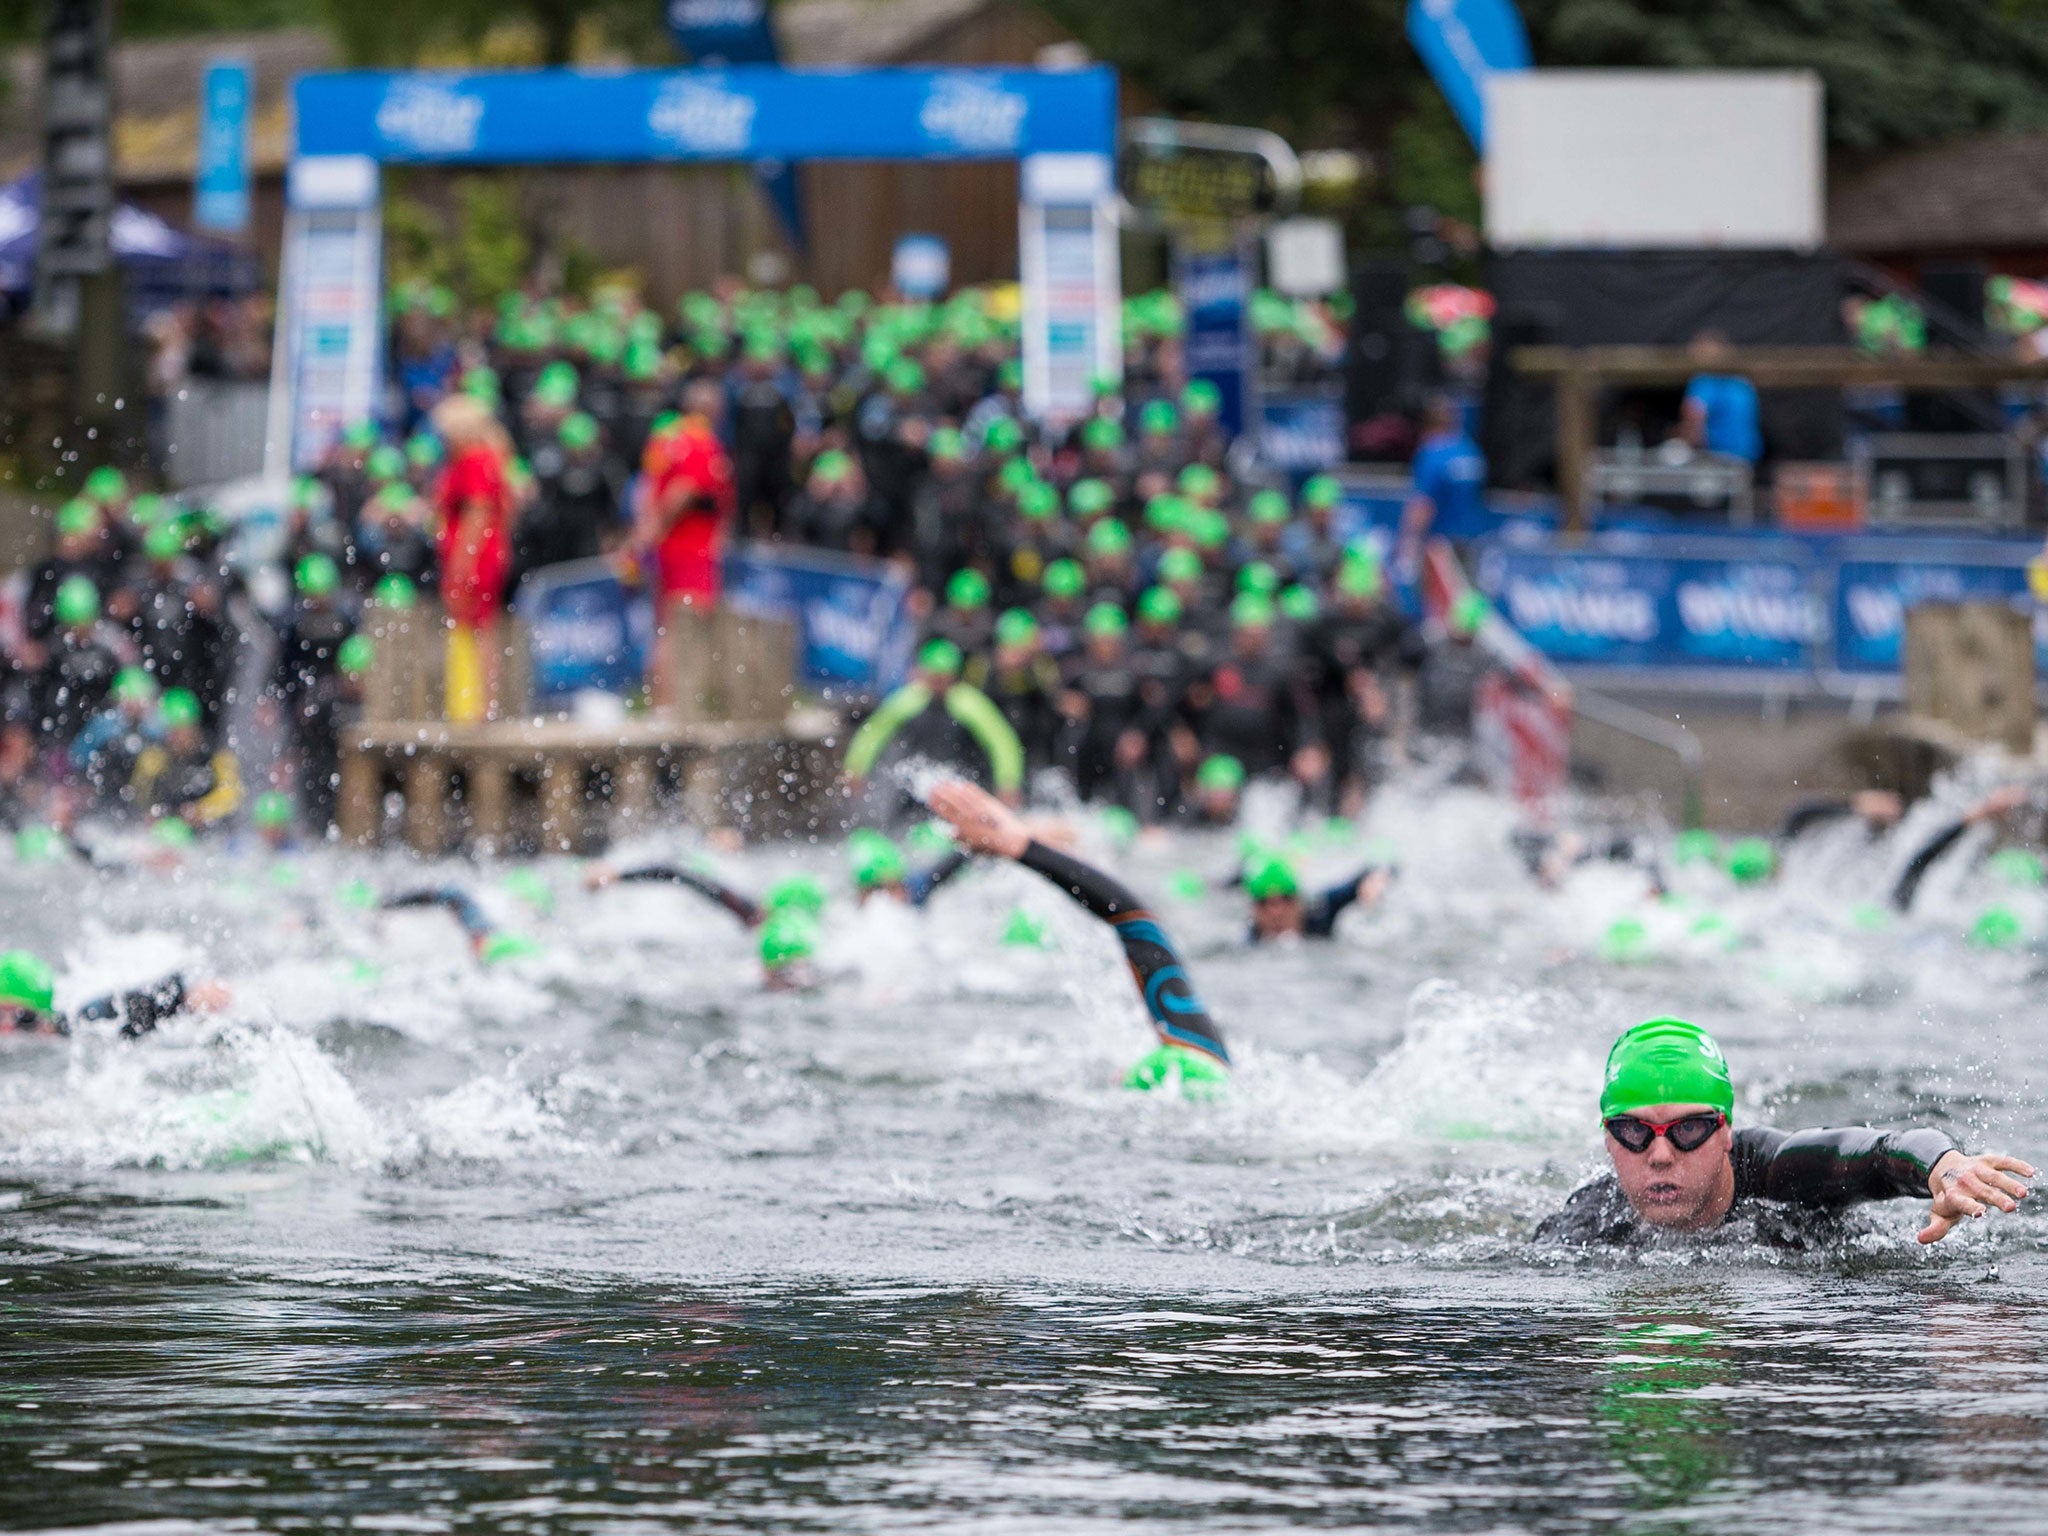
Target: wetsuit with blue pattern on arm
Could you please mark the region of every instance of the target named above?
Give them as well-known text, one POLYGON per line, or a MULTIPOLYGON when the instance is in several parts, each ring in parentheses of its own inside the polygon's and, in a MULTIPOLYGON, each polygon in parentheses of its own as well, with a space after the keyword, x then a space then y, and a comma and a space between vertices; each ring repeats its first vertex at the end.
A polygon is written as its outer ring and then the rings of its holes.
POLYGON ((1158 921, 1127 888, 1095 868, 1033 840, 1016 861, 1051 880, 1085 909, 1111 926, 1120 943, 1160 1041, 1197 1051, 1227 1065, 1230 1059, 1221 1034, 1196 992, 1183 964, 1158 921))
POLYGON ((440 907, 453 915, 473 944, 480 944, 496 933, 496 928, 473 897, 458 887, 447 886, 420 889, 385 898, 381 905, 384 910, 392 910, 429 907, 440 907))

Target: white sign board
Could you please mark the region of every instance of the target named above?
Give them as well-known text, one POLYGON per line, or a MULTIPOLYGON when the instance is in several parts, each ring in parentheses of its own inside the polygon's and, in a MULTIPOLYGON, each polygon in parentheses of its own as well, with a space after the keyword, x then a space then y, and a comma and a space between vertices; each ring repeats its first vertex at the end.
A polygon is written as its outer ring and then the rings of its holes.
POLYGON ((1050 154, 1026 157, 1021 166, 1020 255, 1024 408, 1031 417, 1059 424, 1081 419, 1092 407, 1095 380, 1122 381, 1120 264, 1111 168, 1106 156, 1050 154))
POLYGON ((1707 72, 1592 70, 1540 70, 1491 74, 1485 85, 1489 129, 1484 181, 1485 238, 1496 249, 1569 248, 1817 248, 1824 240, 1823 98, 1819 77, 1807 72, 1707 72))
POLYGON ((380 175, 376 163, 362 156, 297 158, 288 169, 286 219, 280 276, 280 344, 274 356, 265 472, 273 478, 315 466, 347 425, 374 419, 381 385, 382 311, 380 175))

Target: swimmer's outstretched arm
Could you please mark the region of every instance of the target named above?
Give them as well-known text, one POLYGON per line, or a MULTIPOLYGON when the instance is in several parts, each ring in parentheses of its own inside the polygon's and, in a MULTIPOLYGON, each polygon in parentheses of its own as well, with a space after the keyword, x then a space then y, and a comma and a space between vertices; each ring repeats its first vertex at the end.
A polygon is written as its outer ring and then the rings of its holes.
POLYGON ((592 886, 617 882, 656 882, 677 884, 702 895, 730 913, 749 928, 758 927, 766 917, 759 904, 743 893, 708 875, 674 865, 650 865, 618 873, 609 880, 591 880, 592 886))
POLYGON ((1933 1199, 1929 1225, 1918 1234, 1921 1243, 1938 1242, 1962 1217, 1983 1215, 1988 1205, 2011 1212, 2029 1191, 2021 1181, 2036 1171, 2024 1161, 2001 1154, 1966 1154, 1941 1130, 1926 1128, 1892 1131, 1851 1127, 1768 1133, 1758 1190, 1763 1198, 1809 1208, 1837 1208, 1866 1201, 1919 1197, 1933 1199))
POLYGON ((1994 791, 1928 840, 1913 856, 1899 876, 1890 897, 1892 907, 1902 912, 1910 909, 1919 885, 1930 868, 1972 827, 1999 817, 2025 803, 2028 796, 2024 788, 2010 786, 1994 791))
POLYGON ((1328 938, 1333 936, 1338 919, 1352 904, 1374 905, 1383 896, 1395 873, 1391 866, 1370 863, 1352 877, 1319 893, 1308 903, 1303 930, 1306 937, 1328 938))
POLYGON ((1229 1058, 1219 1027, 1210 1018, 1167 935, 1134 894, 1101 871, 1033 839, 1022 820, 992 795, 962 780, 938 784, 928 796, 931 809, 950 824, 961 843, 972 851, 1010 859, 1045 876, 1090 912, 1112 926, 1122 946, 1160 1041, 1197 1051, 1227 1065, 1229 1058))
POLYGON ((494 934, 495 928, 473 897, 458 887, 447 886, 423 888, 387 897, 379 905, 385 910, 431 907, 439 907, 450 912, 462 927, 474 947, 480 947, 494 934))
POLYGON ((956 849, 946 855, 928 869, 913 873, 906 882, 910 904, 914 907, 922 907, 940 887, 968 866, 972 857, 966 852, 956 849))
POLYGON ((209 1011, 226 1006, 230 996, 226 987, 217 981, 188 984, 181 973, 173 973, 148 987, 95 999, 78 1008, 75 1017, 78 1021, 99 1022, 121 1019, 120 1037, 134 1040, 152 1032, 160 1022, 186 1012, 209 1011))

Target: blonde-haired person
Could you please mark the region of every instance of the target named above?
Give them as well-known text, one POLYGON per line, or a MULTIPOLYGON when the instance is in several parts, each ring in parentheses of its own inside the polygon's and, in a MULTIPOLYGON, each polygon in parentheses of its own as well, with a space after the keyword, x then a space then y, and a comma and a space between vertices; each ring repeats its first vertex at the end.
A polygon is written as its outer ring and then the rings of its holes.
POLYGON ((494 717, 498 714, 502 647, 499 631, 512 562, 511 523, 516 501, 511 476, 512 446, 508 435, 485 403, 462 393, 443 399, 432 411, 433 426, 446 445, 446 463, 432 490, 437 515, 441 603, 455 635, 473 646, 480 672, 480 700, 464 700, 451 678, 450 715, 494 717))

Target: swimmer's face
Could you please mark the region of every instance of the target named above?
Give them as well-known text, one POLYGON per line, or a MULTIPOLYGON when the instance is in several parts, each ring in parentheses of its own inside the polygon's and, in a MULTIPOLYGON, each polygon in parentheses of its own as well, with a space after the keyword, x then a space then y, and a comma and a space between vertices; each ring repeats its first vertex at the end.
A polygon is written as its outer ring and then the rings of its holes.
MULTIPOLYGON (((1707 1142, 1690 1152, 1679 1152, 1667 1135, 1654 1138, 1646 1152, 1632 1153, 1610 1134, 1602 1133, 1620 1188, 1634 1210, 1652 1225, 1682 1231, 1708 1226, 1723 1216, 1733 1193, 1731 1126, 1724 1123, 1707 1142)), ((1671 1104, 1645 1107, 1632 1112, 1637 1119, 1655 1124, 1667 1124, 1689 1115, 1713 1112, 1711 1105, 1671 1104)))
POLYGON ((1261 938, 1270 938, 1303 931, 1305 924, 1305 906, 1299 896, 1276 896, 1253 902, 1252 921, 1255 930, 1261 938))

